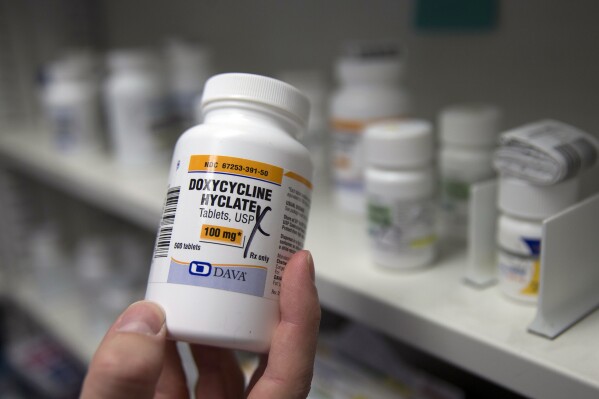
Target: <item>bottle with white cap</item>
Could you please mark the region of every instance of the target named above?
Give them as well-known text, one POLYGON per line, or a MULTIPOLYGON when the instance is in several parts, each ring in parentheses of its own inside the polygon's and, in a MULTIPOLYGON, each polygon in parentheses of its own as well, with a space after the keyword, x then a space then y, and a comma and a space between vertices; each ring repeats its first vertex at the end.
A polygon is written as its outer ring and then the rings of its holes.
POLYGON ((160 73, 160 68, 153 54, 142 50, 116 50, 108 54, 108 64, 111 72, 105 83, 104 89, 106 110, 112 150, 118 163, 128 167, 136 167, 145 166, 166 160, 166 153, 169 140, 169 131, 172 127, 169 123, 169 113, 166 100, 166 87, 160 73))
POLYGON ((343 56, 335 63, 335 74, 340 86, 333 94, 330 105, 332 137, 331 135, 332 166, 334 189, 334 198, 337 205, 341 209, 350 213, 359 214, 364 213, 364 172, 365 166, 362 142, 362 134, 366 124, 387 119, 403 117, 409 112, 410 104, 408 93, 401 85, 403 62, 398 46, 392 43, 367 42, 363 43, 350 43, 345 49, 343 56))
POLYGON ((172 109, 182 129, 187 129, 202 121, 197 119, 198 111, 196 106, 202 92, 205 82, 213 73, 212 53, 208 47, 192 42, 174 39, 167 41, 165 52, 167 57, 167 63, 171 103, 172 109))
POLYGON ((308 99, 292 86, 271 78, 249 74, 233 73, 217 75, 207 81, 203 96, 204 123, 188 130, 179 138, 173 157, 164 211, 155 246, 146 297, 160 304, 166 312, 166 325, 169 336, 174 339, 211 345, 260 352, 268 351, 272 333, 279 317, 279 300, 281 278, 286 264, 292 254, 303 247, 311 198, 312 165, 308 151, 295 138, 306 128, 309 112, 308 99))
POLYGON ((429 265, 436 256, 437 242, 435 231, 435 207, 434 203, 435 181, 432 163, 434 153, 432 127, 428 121, 407 119, 402 121, 379 122, 368 126, 365 133, 365 148, 367 164, 366 175, 366 183, 368 218, 368 231, 375 263, 381 266, 396 269, 408 269, 429 265))
POLYGON ((492 164, 493 152, 497 145, 501 113, 497 107, 483 104, 462 104, 449 107, 443 110, 439 117, 439 131, 441 147, 439 155, 439 163, 441 186, 440 194, 441 204, 441 226, 442 234, 458 241, 463 241, 467 234, 469 197, 470 186, 474 183, 493 178, 496 174, 492 164))
POLYGON ((499 183, 498 206, 502 213, 499 218, 497 234, 498 252, 498 275, 501 291, 508 297, 522 302, 536 303, 538 298, 540 277, 540 260, 543 220, 563 210, 577 201, 579 188, 579 178, 573 178, 548 186, 534 185, 522 179, 501 176, 499 183))
POLYGON ((98 89, 96 78, 90 75, 89 67, 83 58, 70 56, 58 60, 51 64, 48 71, 49 81, 43 92, 43 103, 52 141, 55 147, 64 152, 95 151, 100 150, 101 144, 98 89))

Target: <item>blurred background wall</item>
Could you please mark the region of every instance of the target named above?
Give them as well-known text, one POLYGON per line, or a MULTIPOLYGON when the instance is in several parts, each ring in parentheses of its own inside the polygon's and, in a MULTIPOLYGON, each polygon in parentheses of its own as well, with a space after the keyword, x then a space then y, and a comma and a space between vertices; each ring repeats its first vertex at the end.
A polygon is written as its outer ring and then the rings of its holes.
POLYGON ((596 134, 599 130, 599 119, 595 110, 599 100, 599 26, 596 21, 599 10, 599 2, 592 0, 558 1, 537 0, 519 1, 499 0, 496 25, 488 29, 426 29, 417 27, 416 16, 418 1, 388 0, 290 0, 254 0, 250 1, 218 0, 191 1, 185 0, 155 1, 133 0, 117 1, 101 0, 99 6, 102 45, 108 47, 154 44, 167 35, 181 35, 199 39, 214 47, 217 62, 223 71, 244 71, 273 74, 283 69, 310 68, 330 69, 343 41, 350 39, 396 38, 407 48, 406 84, 413 92, 415 114, 432 119, 440 108, 449 103, 467 101, 490 101, 505 109, 506 127, 545 117, 557 118, 596 134))

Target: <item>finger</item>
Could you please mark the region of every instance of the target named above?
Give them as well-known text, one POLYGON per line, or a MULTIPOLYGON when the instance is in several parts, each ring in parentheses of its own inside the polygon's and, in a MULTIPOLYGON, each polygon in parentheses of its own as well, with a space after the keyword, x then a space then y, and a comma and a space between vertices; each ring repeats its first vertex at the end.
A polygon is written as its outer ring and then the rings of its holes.
POLYGON ((82 390, 81 398, 91 398, 98 399, 109 398, 113 399, 126 398, 152 398, 162 368, 166 338, 165 315, 161 308, 155 304, 145 301, 141 301, 130 306, 117 320, 107 333, 95 354, 91 362, 82 390))
POLYGON ((244 390, 244 377, 233 352, 231 350, 200 345, 190 345, 192 354, 198 370, 198 381, 196 385, 196 397, 204 399, 237 399, 242 397, 244 390))
POLYGON ((252 392, 251 391, 255 385, 262 376, 263 375, 267 365, 268 361, 268 355, 261 355, 259 359, 259 361, 258 365, 252 374, 251 378, 246 388, 247 393, 248 392, 252 392))
POLYGON ((185 374, 179 353, 177 349, 176 342, 172 341, 166 341, 165 356, 162 371, 156 386, 154 399, 185 399, 189 398, 189 393, 185 374))
POLYGON ((256 399, 263 398, 275 399, 280 398, 290 399, 295 398, 305 398, 309 393, 312 376, 320 318, 320 308, 317 291, 314 282, 314 267, 311 254, 307 251, 300 251, 289 260, 284 273, 282 281, 280 302, 281 320, 274 333, 269 354, 267 365, 261 378, 259 378, 248 397, 256 399))

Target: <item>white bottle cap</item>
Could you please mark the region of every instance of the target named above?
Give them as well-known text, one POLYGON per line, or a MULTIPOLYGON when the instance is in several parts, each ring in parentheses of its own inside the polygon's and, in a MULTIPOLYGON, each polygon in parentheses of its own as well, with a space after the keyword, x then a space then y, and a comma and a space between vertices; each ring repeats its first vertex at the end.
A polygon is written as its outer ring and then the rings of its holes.
POLYGON ((373 82, 379 82, 398 81, 401 76, 402 70, 402 60, 399 47, 396 43, 384 42, 369 42, 350 42, 345 45, 342 57, 335 63, 335 72, 337 76, 341 81, 366 83, 373 82))
POLYGON ((492 105, 480 104, 461 104, 445 108, 441 113, 439 117, 439 128, 441 141, 445 143, 469 146, 496 146, 501 116, 500 109, 492 105))
POLYGON ((155 62, 154 58, 155 56, 150 52, 139 49, 124 49, 120 50, 114 50, 107 54, 107 63, 110 69, 115 70, 129 69, 146 68, 152 67, 155 62))
POLYGON ((579 179, 575 178, 569 179, 553 185, 547 186, 534 185, 524 180, 505 176, 499 178, 499 184, 498 205, 500 210, 511 215, 525 218, 541 220, 551 216, 574 204, 578 200, 579 186, 579 179))
POLYGON ((81 64, 76 61, 69 58, 64 58, 56 61, 51 64, 48 69, 48 74, 51 81, 57 81, 74 80, 86 78, 86 71, 81 64))
POLYGON ((234 100, 252 102, 272 107, 287 114, 298 122, 305 129, 309 114, 309 103, 307 97, 293 86, 275 79, 263 76, 243 73, 226 73, 211 77, 206 83, 201 103, 203 110, 209 104, 218 101, 234 100))
POLYGON ((430 164, 434 155, 432 125, 428 121, 416 119, 405 119, 373 123, 366 127, 364 141, 367 162, 371 165, 392 168, 411 168, 424 166, 430 164))
POLYGON ((308 70, 289 70, 281 72, 278 77, 283 81, 299 89, 308 99, 310 103, 310 113, 308 130, 308 134, 320 132, 324 132, 327 128, 328 124, 328 120, 327 105, 329 84, 325 75, 322 71, 314 69, 308 70))
POLYGON ((398 82, 402 73, 402 64, 399 57, 392 58, 378 59, 365 59, 343 58, 337 61, 335 65, 335 72, 338 79, 344 82, 358 82, 362 83, 379 82, 398 82))

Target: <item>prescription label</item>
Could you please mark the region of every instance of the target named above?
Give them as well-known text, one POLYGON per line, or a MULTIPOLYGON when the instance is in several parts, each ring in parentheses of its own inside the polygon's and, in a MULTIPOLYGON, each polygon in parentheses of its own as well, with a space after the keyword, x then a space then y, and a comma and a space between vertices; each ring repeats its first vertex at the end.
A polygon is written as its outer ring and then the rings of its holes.
POLYGON ((399 115, 394 117, 363 119, 365 120, 357 120, 337 118, 332 120, 331 124, 332 134, 331 151, 333 171, 333 178, 335 186, 339 189, 357 193, 362 193, 364 190, 364 173, 366 166, 365 153, 363 140, 364 130, 368 124, 390 120, 400 120, 399 115))
POLYGON ((530 254, 518 254, 503 248, 499 248, 498 259, 498 269, 500 285, 502 290, 505 294, 514 298, 526 300, 534 300, 538 297, 540 277, 540 240, 533 240, 527 239, 525 242, 530 250, 530 254))
POLYGON ((410 201, 404 201, 376 196, 368 196, 368 233, 375 249, 391 253, 407 253, 412 252, 416 253, 435 244, 437 240, 434 229, 434 205, 432 200, 410 201))
POLYGON ((286 264, 291 255, 303 247, 309 211, 312 185, 308 178, 278 166, 244 158, 209 154, 193 154, 187 160, 177 160, 177 170, 171 180, 171 187, 167 194, 161 225, 157 237, 150 282, 188 285, 212 289, 217 289, 274 299, 279 297, 281 279, 286 264))
POLYGON ((337 119, 332 122, 332 148, 333 170, 334 183, 338 188, 360 192, 363 190, 363 176, 365 164, 363 151, 362 134, 366 122, 360 121, 343 120, 337 119))
POLYGON ((468 213, 471 184, 461 180, 447 177, 441 179, 440 202, 440 208, 442 213, 443 221, 446 225, 447 230, 466 230, 468 222, 468 213))

